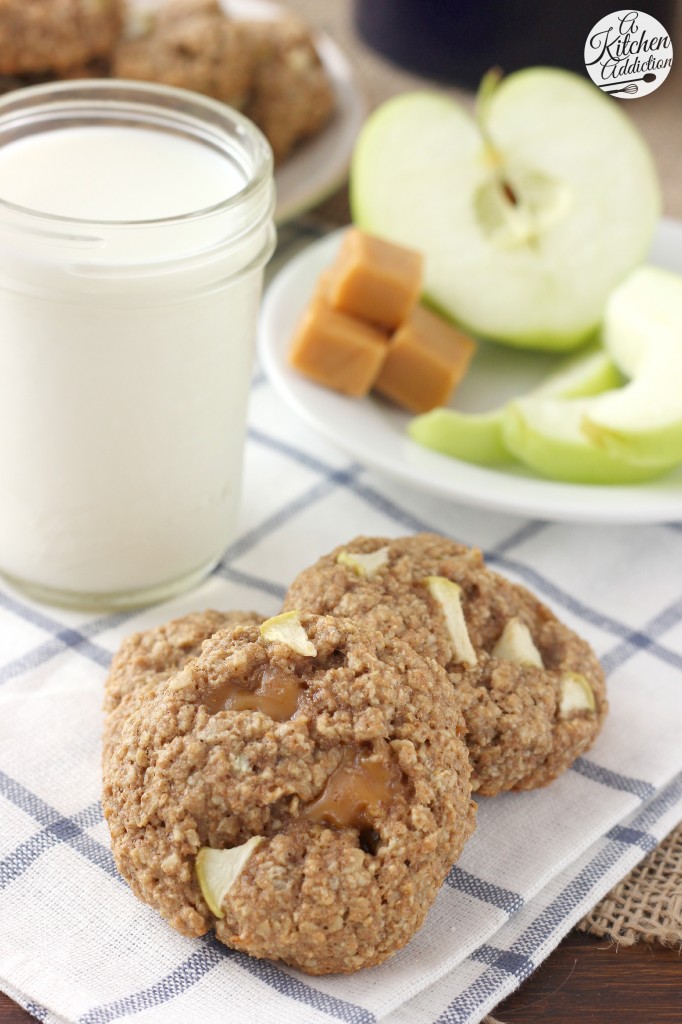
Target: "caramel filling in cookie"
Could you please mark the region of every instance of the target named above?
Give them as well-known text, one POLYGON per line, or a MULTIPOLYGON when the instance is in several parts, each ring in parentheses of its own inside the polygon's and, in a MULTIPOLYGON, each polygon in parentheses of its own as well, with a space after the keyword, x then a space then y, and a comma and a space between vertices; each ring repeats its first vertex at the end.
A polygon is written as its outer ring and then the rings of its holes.
POLYGON ((350 747, 345 751, 341 762, 328 779, 324 789, 319 797, 303 809, 302 814, 310 820, 323 823, 334 828, 350 827, 364 830, 373 824, 382 809, 389 807, 403 786, 402 772, 390 755, 388 745, 383 745, 378 752, 366 753, 356 747, 350 747))
POLYGON ((253 691, 232 681, 225 682, 203 701, 211 715, 224 710, 251 710, 260 711, 276 721, 287 721, 295 714, 302 691, 300 678, 272 666, 267 666, 262 670, 258 684, 253 691))

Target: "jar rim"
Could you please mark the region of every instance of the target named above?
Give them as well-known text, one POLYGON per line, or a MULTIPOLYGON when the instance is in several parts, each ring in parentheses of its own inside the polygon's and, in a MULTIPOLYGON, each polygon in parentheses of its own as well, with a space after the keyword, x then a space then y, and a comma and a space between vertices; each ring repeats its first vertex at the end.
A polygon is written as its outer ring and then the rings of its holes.
POLYGON ((49 107, 39 101, 62 100, 62 111, 67 111, 73 103, 73 114, 95 112, 105 125, 109 114, 121 113, 122 105, 131 118, 137 106, 139 121, 142 113, 155 111, 167 117, 167 129, 175 118, 175 127, 184 127, 186 134, 201 143, 200 134, 191 130, 192 122, 205 125, 226 136, 230 126, 244 149, 249 142, 254 166, 244 186, 220 202, 176 215, 145 219, 110 220, 102 218, 85 218, 49 213, 0 198, 0 209, 44 223, 53 223, 65 226, 121 228, 186 224, 230 211, 243 204, 268 185, 273 173, 273 156, 268 141, 258 127, 244 115, 229 105, 195 92, 173 86, 125 79, 77 79, 66 82, 53 82, 22 88, 0 97, 0 130, 6 124, 8 115, 37 114, 42 108, 45 122, 49 119, 49 107))

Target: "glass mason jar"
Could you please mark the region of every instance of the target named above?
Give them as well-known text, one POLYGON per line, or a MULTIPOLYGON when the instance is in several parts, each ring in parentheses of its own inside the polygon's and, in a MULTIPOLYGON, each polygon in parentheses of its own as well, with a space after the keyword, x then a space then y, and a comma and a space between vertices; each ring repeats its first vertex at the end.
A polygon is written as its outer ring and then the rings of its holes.
POLYGON ((274 248, 272 156, 266 140, 250 121, 224 105, 179 89, 122 81, 81 81, 21 89, 0 101, 0 574, 37 599, 81 607, 125 607, 160 600, 197 582, 218 562, 235 529, 254 336, 264 267, 274 248), (104 185, 96 181, 100 159, 104 185))

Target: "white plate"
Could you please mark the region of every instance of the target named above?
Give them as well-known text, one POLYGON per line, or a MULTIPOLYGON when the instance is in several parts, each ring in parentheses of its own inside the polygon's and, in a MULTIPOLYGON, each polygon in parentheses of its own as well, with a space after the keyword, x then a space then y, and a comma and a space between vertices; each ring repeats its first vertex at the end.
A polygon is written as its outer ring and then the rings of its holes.
MULTIPOLYGON (((569 484, 542 479, 516 465, 493 469, 480 467, 433 452, 410 441, 405 430, 410 416, 376 398, 350 399, 308 381, 287 366, 286 354, 293 330, 321 271, 333 261, 342 232, 336 232, 309 246, 286 265, 271 283, 264 298, 259 327, 259 348, 262 365, 279 394, 311 426, 357 460, 411 485, 469 505, 560 521, 628 523, 668 522, 682 519, 682 466, 658 481, 632 486, 600 486, 569 484)), ((515 351, 502 346, 482 345, 457 396, 457 407, 467 411, 483 411, 533 386, 552 363, 552 357, 515 351)), ((682 274, 682 222, 662 221, 651 254, 652 261, 682 274)))
MULTIPOLYGON (((320 203, 340 187, 346 179, 354 144, 366 113, 365 103, 354 79, 352 69, 344 54, 327 34, 317 31, 313 33, 315 45, 330 80, 335 95, 335 110, 330 121, 319 134, 303 143, 275 172, 277 198, 275 221, 280 225, 320 203)), ((287 12, 280 6, 267 0, 222 0, 222 5, 229 14, 237 19, 271 20, 282 16, 287 12)))

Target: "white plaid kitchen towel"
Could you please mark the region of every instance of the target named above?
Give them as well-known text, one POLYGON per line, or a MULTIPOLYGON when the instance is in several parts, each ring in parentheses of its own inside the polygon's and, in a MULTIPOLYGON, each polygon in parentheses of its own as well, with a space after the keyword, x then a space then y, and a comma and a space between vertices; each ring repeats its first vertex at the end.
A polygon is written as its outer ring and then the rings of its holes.
MULTIPOLYGON (((575 922, 682 818, 682 523, 643 527, 563 525, 470 509, 412 490, 365 470, 323 442, 282 406, 262 376, 253 385, 240 530, 220 565, 200 587, 160 606, 133 613, 94 615, 41 607, 8 590, 0 590, 0 986, 39 1020, 96 1024, 133 1019, 141 1024, 215 1024, 256 1017, 260 1024, 475 1024, 537 967, 575 922), (429 529, 483 548, 490 566, 531 588, 595 648, 607 671, 611 712, 595 747, 547 790, 480 800, 477 831, 446 880, 424 926, 409 946, 382 966, 347 977, 309 978, 293 970, 230 951, 211 938, 184 939, 132 895, 115 870, 99 802, 99 748, 102 684, 112 654, 125 635, 199 608, 252 609, 274 614, 293 575, 324 552, 356 534, 395 535, 429 529)), ((305 241, 305 227, 289 228, 287 254, 305 241)))

